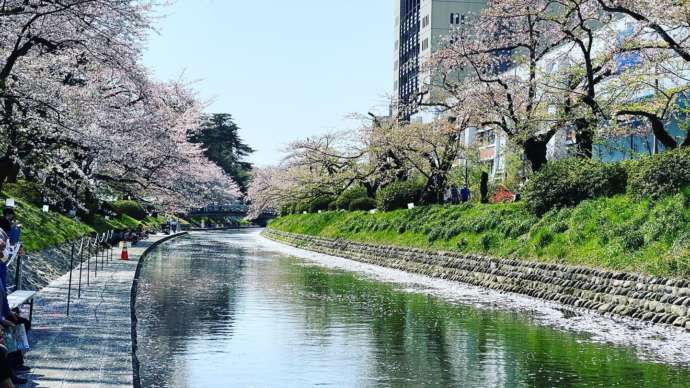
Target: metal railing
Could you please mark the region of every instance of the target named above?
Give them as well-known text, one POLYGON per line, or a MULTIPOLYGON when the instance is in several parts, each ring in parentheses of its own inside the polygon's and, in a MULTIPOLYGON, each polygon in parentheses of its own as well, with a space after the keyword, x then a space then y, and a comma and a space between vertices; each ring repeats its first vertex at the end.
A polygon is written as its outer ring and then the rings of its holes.
POLYGON ((72 293, 73 274, 76 268, 75 259, 78 261, 79 268, 77 286, 77 299, 80 299, 83 286, 84 269, 86 269, 86 286, 90 286, 92 267, 94 280, 98 276, 99 260, 101 272, 103 272, 105 265, 113 262, 113 251, 117 242, 115 236, 115 230, 110 230, 105 233, 86 235, 77 240, 73 241, 71 245, 70 264, 67 298, 67 309, 66 313, 69 317, 72 293))

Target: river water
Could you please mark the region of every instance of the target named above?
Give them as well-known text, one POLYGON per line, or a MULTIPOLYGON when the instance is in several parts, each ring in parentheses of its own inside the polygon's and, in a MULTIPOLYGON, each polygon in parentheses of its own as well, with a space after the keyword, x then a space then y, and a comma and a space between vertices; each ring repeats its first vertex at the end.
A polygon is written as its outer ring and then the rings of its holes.
POLYGON ((517 387, 620 386, 679 387, 690 386, 690 335, 677 330, 660 329, 559 310, 558 306, 493 292, 296 250, 262 239, 257 232, 209 232, 179 238, 154 249, 143 265, 136 301, 138 352, 142 387, 304 387, 321 386, 344 387, 517 387))

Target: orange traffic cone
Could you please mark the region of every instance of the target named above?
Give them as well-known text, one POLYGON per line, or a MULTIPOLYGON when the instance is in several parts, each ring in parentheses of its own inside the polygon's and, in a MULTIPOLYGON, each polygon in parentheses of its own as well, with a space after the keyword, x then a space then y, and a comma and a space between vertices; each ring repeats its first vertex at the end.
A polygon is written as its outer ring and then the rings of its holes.
POLYGON ((127 243, 126 241, 122 241, 121 244, 121 255, 120 259, 126 261, 129 259, 128 256, 127 243))

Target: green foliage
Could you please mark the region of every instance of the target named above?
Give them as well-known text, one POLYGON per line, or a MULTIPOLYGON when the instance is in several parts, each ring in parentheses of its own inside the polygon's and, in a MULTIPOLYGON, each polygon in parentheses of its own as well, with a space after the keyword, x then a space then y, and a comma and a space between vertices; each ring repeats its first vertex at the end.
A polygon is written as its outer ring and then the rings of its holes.
POLYGON ((361 198, 357 198, 350 202, 348 210, 353 211, 366 211, 371 210, 376 208, 377 204, 375 200, 371 198, 367 197, 363 197, 361 198))
POLYGON ((110 207, 119 215, 126 215, 137 220, 144 220, 148 216, 146 211, 143 208, 140 203, 130 200, 121 200, 110 203, 110 207))
POLYGON ((42 196, 40 188, 37 184, 24 181, 20 181, 16 183, 6 183, 3 187, 4 194, 8 198, 19 198, 28 203, 38 206, 42 206, 43 204, 42 196))
POLYGON ((538 218, 524 202, 490 205, 480 204, 452 206, 429 206, 371 214, 363 212, 333 212, 321 214, 293 215, 276 219, 269 227, 284 231, 364 242, 406 246, 419 248, 487 254, 498 257, 519 257, 525 259, 647 273, 666 276, 690 276, 690 233, 687 226, 690 222, 690 202, 685 195, 679 194, 654 201, 622 195, 585 200, 573 208, 553 209, 538 218))
POLYGON ((317 213, 319 211, 324 211, 328 210, 329 204, 334 201, 334 198, 329 196, 321 196, 313 199, 309 204, 309 212, 313 213, 317 213))
POLYGON ((423 189, 422 185, 413 181, 396 181, 378 190, 376 200, 378 208, 384 211, 388 211, 406 208, 408 203, 416 202, 420 196, 423 189))
POLYGON ((248 186, 252 164, 244 159, 255 151, 239 137, 239 128, 230 114, 212 114, 204 117, 199 132, 190 135, 190 141, 194 143, 201 144, 204 149, 205 156, 218 165, 237 182, 244 194, 248 186))
POLYGON ((679 149, 645 157, 638 160, 626 162, 626 166, 629 174, 628 185, 629 192, 638 198, 647 197, 656 199, 669 194, 676 194, 690 185, 690 147, 685 147, 679 149))
POLYGON ((562 160, 550 162, 531 178, 525 188, 524 197, 535 214, 543 214, 552 209, 574 206, 585 200, 605 196, 610 196, 625 192, 627 177, 626 171, 620 164, 608 164, 587 159, 577 158, 570 158, 562 160))
POLYGON ((22 232, 21 239, 26 250, 30 252, 46 248, 55 245, 64 243, 85 234, 93 232, 95 230, 87 225, 74 220, 55 212, 43 212, 41 208, 18 198, 14 195, 16 203, 15 211, 17 222, 22 225, 22 232))
POLYGON ((336 203, 337 209, 348 210, 352 201, 360 198, 367 197, 367 193, 366 189, 360 186, 350 188, 345 191, 336 199, 336 203))

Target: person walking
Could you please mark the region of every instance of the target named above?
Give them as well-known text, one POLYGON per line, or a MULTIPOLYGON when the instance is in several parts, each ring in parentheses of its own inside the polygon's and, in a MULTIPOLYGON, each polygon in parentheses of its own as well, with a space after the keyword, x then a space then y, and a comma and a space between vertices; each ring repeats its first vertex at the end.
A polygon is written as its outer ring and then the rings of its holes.
POLYGON ((471 198, 471 194, 470 189, 466 186, 464 186, 460 193, 460 195, 462 203, 464 203, 468 202, 471 198))

